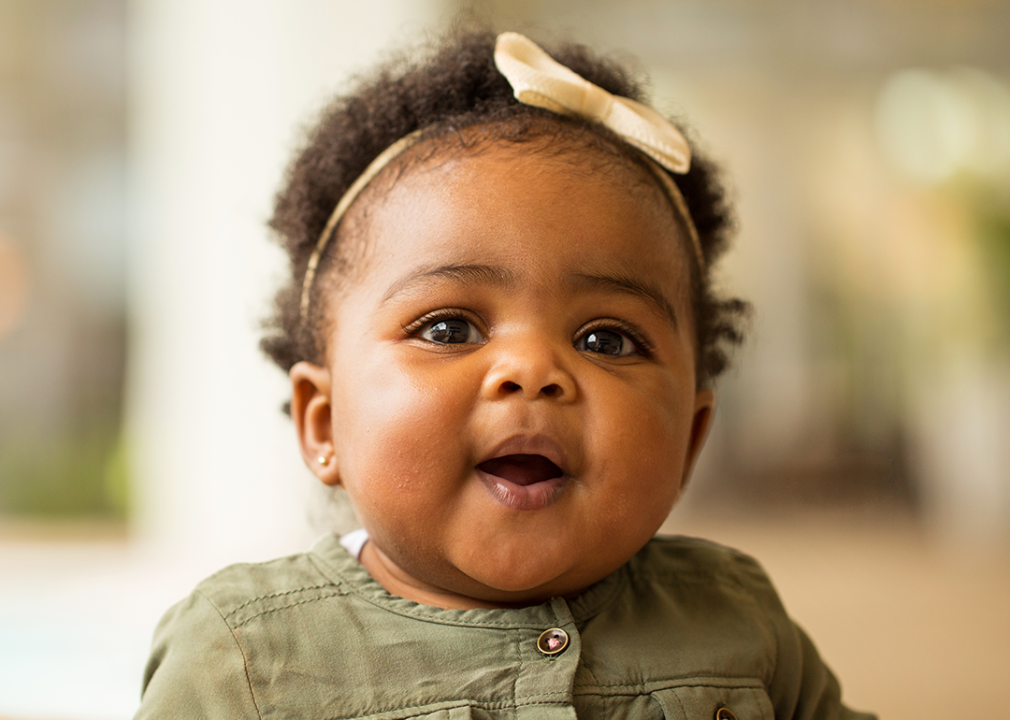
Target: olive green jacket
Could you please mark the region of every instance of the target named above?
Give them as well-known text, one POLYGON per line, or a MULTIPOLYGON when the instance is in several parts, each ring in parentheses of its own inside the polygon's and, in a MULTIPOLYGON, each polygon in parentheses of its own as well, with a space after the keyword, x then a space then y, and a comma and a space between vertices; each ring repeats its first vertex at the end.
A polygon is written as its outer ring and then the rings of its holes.
POLYGON ((143 701, 137 718, 334 720, 343 718, 464 720, 468 718, 504 720, 599 719, 712 720, 719 717, 747 720, 868 719, 841 706, 839 686, 804 633, 789 619, 767 577, 752 558, 700 539, 656 538, 623 567, 570 602, 559 598, 535 607, 488 610, 442 610, 389 595, 331 535, 308 552, 262 564, 232 566, 202 582, 191 596, 169 610, 156 631, 152 655, 145 673, 143 701), (556 655, 545 655, 537 648, 540 635, 550 628, 563 629, 568 645, 556 655))

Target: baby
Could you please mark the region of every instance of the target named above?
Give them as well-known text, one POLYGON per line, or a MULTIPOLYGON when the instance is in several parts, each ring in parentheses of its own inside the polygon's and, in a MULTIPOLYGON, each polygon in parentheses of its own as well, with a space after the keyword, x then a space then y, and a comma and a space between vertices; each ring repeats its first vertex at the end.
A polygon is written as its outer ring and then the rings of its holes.
POLYGON ((277 299, 277 316, 263 348, 292 378, 291 412, 304 460, 323 483, 346 490, 363 530, 324 538, 307 554, 224 569, 168 613, 157 630, 138 718, 441 718, 651 718, 713 720, 869 718, 842 707, 838 684, 802 631, 791 622, 760 566, 738 552, 702 540, 653 537, 684 489, 713 417, 713 381, 726 365, 725 345, 738 342, 743 302, 718 298, 711 288, 712 266, 725 248, 729 219, 713 168, 696 157, 678 129, 644 104, 628 72, 575 46, 548 55, 522 35, 458 34, 423 62, 386 69, 328 109, 290 170, 272 221, 291 257, 292 279, 277 299))

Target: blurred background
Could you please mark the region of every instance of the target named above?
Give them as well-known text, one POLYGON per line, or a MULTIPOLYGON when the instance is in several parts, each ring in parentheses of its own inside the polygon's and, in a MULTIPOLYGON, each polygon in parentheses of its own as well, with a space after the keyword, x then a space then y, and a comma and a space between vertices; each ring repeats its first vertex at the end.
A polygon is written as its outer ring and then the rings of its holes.
MULTIPOLYGON (((501 0, 475 5, 497 28, 572 38, 626 60, 650 76, 656 107, 689 123, 705 151, 723 165, 738 208, 740 233, 720 272, 723 286, 756 306, 750 337, 721 386, 717 422, 689 492, 664 529, 708 536, 754 554, 769 568, 790 608, 841 677, 848 702, 890 718, 946 719, 970 714, 1010 718, 1001 701, 1010 668, 1010 86, 1010 3, 1006 0, 597 0, 501 0)), ((264 228, 273 195, 303 130, 327 99, 388 52, 431 36, 462 8, 452 0, 287 0, 0 0, 0 719, 118 720, 134 714, 152 629, 164 610, 221 565, 305 549, 329 522, 325 500, 298 456, 290 422, 280 413, 287 380, 257 352, 258 328, 286 262, 264 228)))

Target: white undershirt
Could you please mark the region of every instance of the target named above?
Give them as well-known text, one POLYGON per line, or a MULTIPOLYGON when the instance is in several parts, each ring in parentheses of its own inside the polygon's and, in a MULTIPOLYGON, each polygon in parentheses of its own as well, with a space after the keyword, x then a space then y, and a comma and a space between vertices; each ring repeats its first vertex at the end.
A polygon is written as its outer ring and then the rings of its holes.
POLYGON ((360 556, 363 548, 369 538, 367 530, 362 527, 342 535, 339 539, 340 544, 354 557, 360 561, 360 556))

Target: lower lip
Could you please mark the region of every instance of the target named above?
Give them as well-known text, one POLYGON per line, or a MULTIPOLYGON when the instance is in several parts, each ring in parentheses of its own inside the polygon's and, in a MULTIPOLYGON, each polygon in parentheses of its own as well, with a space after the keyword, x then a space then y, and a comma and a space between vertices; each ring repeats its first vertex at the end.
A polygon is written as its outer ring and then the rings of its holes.
POLYGON ((545 508, 554 503, 562 494, 565 486, 570 478, 566 475, 540 482, 524 485, 517 484, 500 477, 478 470, 481 480, 491 496, 500 504, 507 508, 517 510, 536 510, 545 508))

